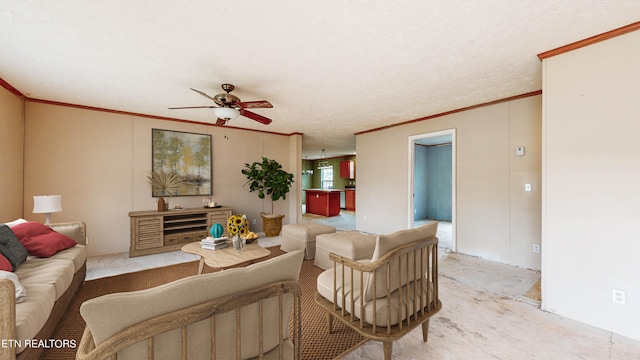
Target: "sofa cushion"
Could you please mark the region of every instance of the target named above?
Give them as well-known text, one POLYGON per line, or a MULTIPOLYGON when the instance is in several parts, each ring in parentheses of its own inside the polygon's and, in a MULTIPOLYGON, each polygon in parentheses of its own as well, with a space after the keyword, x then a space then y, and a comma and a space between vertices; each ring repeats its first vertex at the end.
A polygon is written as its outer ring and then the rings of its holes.
POLYGON ((13 268, 9 260, 1 254, 0 255, 0 271, 5 271, 12 272, 13 270, 13 268))
MULTIPOLYGON (((36 335, 42 328, 48 319, 52 310, 56 299, 54 286, 50 284, 23 284, 27 293, 27 295, 24 301, 16 305, 16 339, 21 340, 30 339, 34 339, 36 335)), ((20 341, 22 346, 17 348, 15 352, 21 352, 24 348, 24 341, 20 341)))
POLYGON ((47 259, 47 261, 26 261, 19 267, 16 273, 22 284, 28 289, 27 285, 38 285, 36 284, 51 285, 54 287, 54 301, 59 299, 69 287, 72 282, 75 271, 74 261, 61 259, 59 260, 47 259))
POLYGON ((0 255, 4 256, 12 265, 12 271, 15 272, 19 265, 25 261, 28 255, 27 251, 23 244, 22 245, 10 227, 0 223, 0 255))
POLYGON ((33 256, 29 256, 27 260, 28 263, 45 263, 50 260, 54 259, 59 260, 67 260, 73 262, 74 266, 74 272, 76 272, 85 264, 86 260, 86 249, 85 245, 77 245, 72 247, 58 252, 54 255, 48 258, 44 258, 33 256))
POLYGON ((19 303, 23 302, 26 296, 26 290, 23 285, 19 281, 17 275, 11 272, 7 271, 0 271, 0 278, 5 279, 11 280, 14 284, 15 290, 15 303, 19 303))
MULTIPOLYGON (((120 330, 147 319, 225 296, 256 288, 277 281, 289 280, 298 281, 304 253, 298 250, 242 268, 236 268, 214 273, 192 276, 146 290, 111 294, 85 301, 81 306, 80 312, 98 345, 120 330)), ((217 357, 222 359, 235 358, 235 330, 236 312, 232 311, 217 316, 215 322, 216 351, 217 357)), ((256 325, 257 316, 260 311, 257 303, 242 308, 241 322, 242 342, 242 358, 251 358, 258 355, 258 329, 256 325)), ((278 334, 278 298, 274 298, 264 301, 263 305, 264 323, 264 335, 263 344, 265 353, 275 348, 281 338, 288 338, 289 332, 286 324, 282 334, 278 334)), ((210 358, 209 346, 198 346, 211 337, 211 321, 205 320, 188 326, 188 352, 192 358, 210 358)), ((158 358, 171 359, 180 357, 180 334, 179 329, 157 336, 155 340, 155 353, 158 358)), ((146 344, 137 344, 118 353, 118 359, 137 359, 146 357, 146 344)), ((293 296, 284 296, 284 309, 290 309, 293 296)), ((287 312, 281 320, 287 324, 291 315, 287 312)))
POLYGON ((27 250, 30 255, 41 257, 49 257, 60 251, 74 246, 77 244, 74 240, 67 236, 59 233, 47 226, 37 222, 27 222, 11 227, 14 233, 27 250))
MULTIPOLYGON (((436 235, 438 223, 432 222, 413 229, 401 230, 389 235, 380 235, 376 240, 376 246, 371 261, 374 262, 381 258, 393 249, 421 239, 427 239, 436 235)), ((376 278, 376 297, 384 297, 387 293, 387 282, 386 269, 379 269, 376 278)), ((390 278, 391 280, 390 292, 395 291, 399 287, 398 276, 398 259, 393 259, 390 264, 391 274, 390 278)), ((364 301, 369 301, 373 299, 373 275, 366 284, 364 301)), ((409 268, 413 270, 413 259, 409 259, 409 268)), ((406 275, 403 271, 402 278, 402 283, 406 282, 406 275)), ((415 275, 409 273, 409 280, 413 280, 415 275)), ((427 261, 428 255, 422 260, 427 261)))

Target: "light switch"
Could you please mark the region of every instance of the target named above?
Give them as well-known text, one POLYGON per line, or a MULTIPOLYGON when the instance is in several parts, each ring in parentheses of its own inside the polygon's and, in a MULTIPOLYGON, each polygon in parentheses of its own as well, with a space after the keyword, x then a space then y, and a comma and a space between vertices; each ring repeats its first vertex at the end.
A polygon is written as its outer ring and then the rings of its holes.
POLYGON ((527 192, 531 192, 532 190, 532 185, 528 183, 526 184, 525 185, 525 191, 527 192))

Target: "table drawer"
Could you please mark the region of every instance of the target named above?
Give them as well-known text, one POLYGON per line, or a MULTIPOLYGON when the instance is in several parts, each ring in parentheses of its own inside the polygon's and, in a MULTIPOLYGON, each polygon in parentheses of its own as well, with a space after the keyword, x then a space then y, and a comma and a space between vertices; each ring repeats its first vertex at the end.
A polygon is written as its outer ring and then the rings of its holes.
POLYGON ((178 235, 165 235, 164 238, 164 244, 165 246, 169 245, 178 244, 180 241, 180 236, 178 235))
POLYGON ((186 243, 193 242, 196 240, 195 233, 185 233, 179 235, 179 239, 180 243, 186 243))
POLYGON ((209 233, 205 231, 201 231, 203 232, 199 232, 195 233, 195 240, 193 241, 199 241, 209 236, 209 233))

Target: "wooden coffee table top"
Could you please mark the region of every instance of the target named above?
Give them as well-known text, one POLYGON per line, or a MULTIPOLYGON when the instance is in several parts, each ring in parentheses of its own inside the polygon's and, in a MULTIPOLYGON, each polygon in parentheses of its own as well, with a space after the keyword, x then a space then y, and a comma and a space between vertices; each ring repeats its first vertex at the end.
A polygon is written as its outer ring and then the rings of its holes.
POLYGON ((251 262, 270 255, 271 251, 258 245, 257 241, 252 242, 254 243, 247 244, 243 250, 239 252, 234 249, 231 245, 226 248, 218 250, 202 249, 200 242, 193 242, 184 245, 181 250, 187 253, 198 255, 201 257, 198 271, 198 275, 202 273, 203 265, 205 264, 210 267, 220 269, 224 269, 247 262, 251 262))

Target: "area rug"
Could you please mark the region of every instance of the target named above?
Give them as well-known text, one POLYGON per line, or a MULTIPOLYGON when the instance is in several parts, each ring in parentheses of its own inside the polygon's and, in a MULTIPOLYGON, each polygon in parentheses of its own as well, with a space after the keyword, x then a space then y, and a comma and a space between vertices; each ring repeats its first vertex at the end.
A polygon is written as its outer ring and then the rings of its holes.
MULTIPOLYGON (((363 337, 339 322, 334 320, 332 335, 328 333, 325 314, 315 302, 313 298, 316 290, 316 278, 323 270, 313 265, 313 260, 304 260, 300 277, 302 292, 302 359, 334 359, 360 345, 365 341, 363 337)), ((149 288, 196 274, 198 262, 191 262, 182 264, 174 265, 110 277, 87 281, 76 296, 67 312, 51 338, 56 339, 75 340, 78 345, 85 327, 85 323, 79 312, 80 305, 86 300, 110 293, 131 291, 149 288)), ((76 349, 62 348, 47 350, 41 359, 57 360, 62 359, 75 359, 76 349)), ((269 248, 272 254, 265 259, 283 254, 278 246, 269 248)), ((213 272, 206 265, 203 272, 213 272)))

